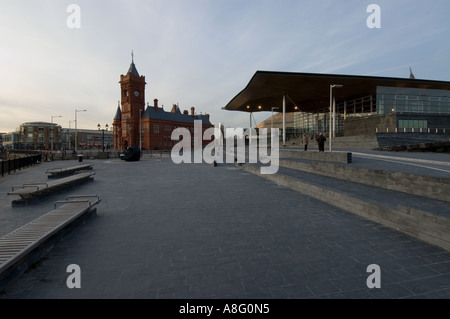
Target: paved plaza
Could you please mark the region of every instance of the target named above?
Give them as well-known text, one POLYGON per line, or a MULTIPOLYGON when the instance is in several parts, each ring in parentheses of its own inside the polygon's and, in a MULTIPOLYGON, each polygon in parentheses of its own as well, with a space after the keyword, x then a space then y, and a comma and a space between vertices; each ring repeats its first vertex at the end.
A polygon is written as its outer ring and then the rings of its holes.
POLYGON ((95 160, 85 159, 84 162, 93 163, 94 180, 50 197, 41 202, 25 207, 11 207, 12 196, 6 195, 12 186, 29 182, 46 181, 46 169, 74 165, 75 161, 46 162, 0 178, 0 237, 53 209, 53 203, 70 195, 99 195, 101 199, 95 216, 76 228, 54 247, 46 257, 0 292, 1 299, 60 299, 65 298, 142 299, 375 299, 429 298, 446 299, 450 297, 450 252, 278 185, 230 164, 220 164, 216 167, 206 164, 174 164, 170 158, 144 158, 138 162, 126 162, 119 159, 95 160), (80 267, 81 288, 69 289, 66 282, 69 275, 66 268, 73 263, 80 267), (367 270, 370 265, 378 265, 380 270, 380 288, 368 288, 368 278, 373 274, 367 270))

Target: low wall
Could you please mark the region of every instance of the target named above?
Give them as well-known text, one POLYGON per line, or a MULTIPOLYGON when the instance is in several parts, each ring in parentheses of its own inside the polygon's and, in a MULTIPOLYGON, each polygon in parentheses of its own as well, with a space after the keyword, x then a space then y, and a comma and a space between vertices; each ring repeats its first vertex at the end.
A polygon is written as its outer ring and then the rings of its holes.
POLYGON ((375 115, 359 118, 347 118, 344 122, 344 136, 357 136, 374 135, 377 130, 381 132, 385 132, 388 130, 393 132, 397 126, 396 121, 397 123, 396 113, 384 115, 375 115))
POLYGON ((328 162, 339 163, 343 163, 347 164, 352 162, 352 153, 348 152, 343 152, 339 151, 333 152, 304 151, 298 151, 286 150, 280 149, 280 158, 297 158, 309 160, 328 162))
POLYGON ((412 146, 420 146, 420 144, 429 144, 430 148, 435 143, 444 143, 450 141, 450 133, 422 133, 418 132, 414 133, 407 133, 399 132, 397 133, 377 133, 376 135, 377 141, 378 139, 379 148, 383 148, 396 146, 403 150, 406 150, 412 146))

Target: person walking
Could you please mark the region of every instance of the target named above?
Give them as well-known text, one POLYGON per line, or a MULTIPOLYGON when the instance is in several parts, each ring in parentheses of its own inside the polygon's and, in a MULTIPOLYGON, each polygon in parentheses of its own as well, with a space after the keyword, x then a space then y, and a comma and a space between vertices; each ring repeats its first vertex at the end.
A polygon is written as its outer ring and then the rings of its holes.
POLYGON ((317 140, 319 151, 320 152, 324 152, 324 146, 326 139, 324 135, 322 134, 324 133, 320 133, 316 140, 317 140))
POLYGON ((304 147, 304 151, 307 151, 308 143, 308 136, 304 133, 302 138, 304 147))

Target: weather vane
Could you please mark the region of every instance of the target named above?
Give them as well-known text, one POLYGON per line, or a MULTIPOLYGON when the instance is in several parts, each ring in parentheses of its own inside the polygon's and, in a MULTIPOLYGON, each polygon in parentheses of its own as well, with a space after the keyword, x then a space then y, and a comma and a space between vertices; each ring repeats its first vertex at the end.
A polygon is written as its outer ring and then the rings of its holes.
POLYGON ((134 62, 134 58, 133 49, 131 53, 132 59, 133 64, 134 62))

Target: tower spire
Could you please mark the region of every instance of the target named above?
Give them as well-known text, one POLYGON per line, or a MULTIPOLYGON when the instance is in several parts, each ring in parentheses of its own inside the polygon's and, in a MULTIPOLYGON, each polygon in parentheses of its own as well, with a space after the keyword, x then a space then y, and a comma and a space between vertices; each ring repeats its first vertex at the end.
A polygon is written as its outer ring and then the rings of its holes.
POLYGON ((121 120, 122 116, 120 105, 120 101, 118 101, 118 105, 114 119, 115 120, 121 120))
POLYGON ((130 65, 129 69, 127 73, 132 73, 134 75, 139 77, 139 74, 134 63, 134 54, 133 49, 131 53, 132 61, 130 65))
POLYGON ((411 67, 409 68, 410 72, 410 77, 408 78, 412 79, 415 79, 415 77, 412 71, 411 67))

